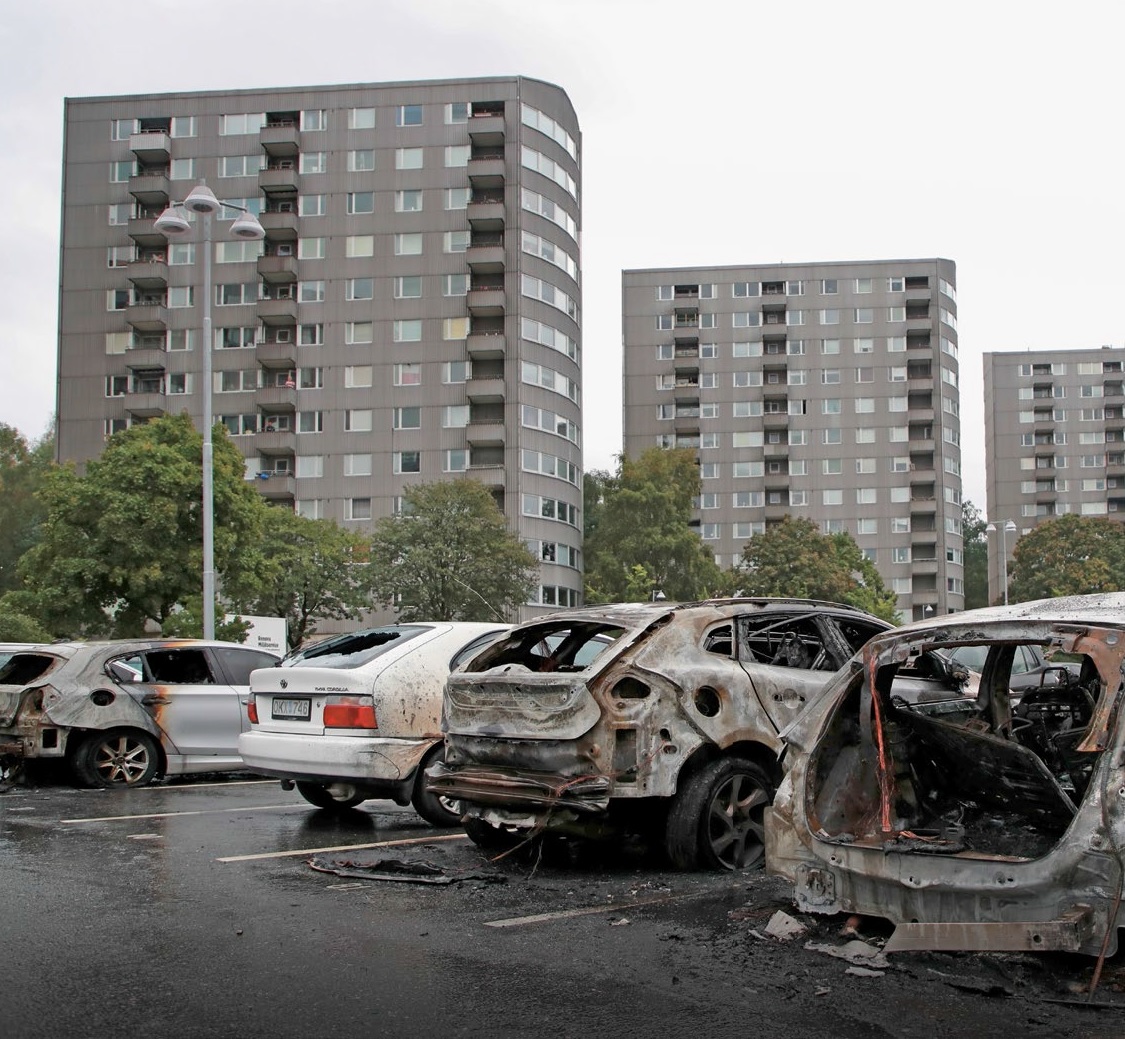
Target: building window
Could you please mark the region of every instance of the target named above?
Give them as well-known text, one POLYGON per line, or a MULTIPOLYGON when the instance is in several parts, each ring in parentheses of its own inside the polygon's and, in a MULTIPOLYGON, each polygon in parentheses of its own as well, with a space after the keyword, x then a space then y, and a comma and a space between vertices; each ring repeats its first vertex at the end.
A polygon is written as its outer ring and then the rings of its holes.
POLYGON ((443 318, 442 329, 442 336, 443 340, 463 340, 467 338, 470 328, 470 319, 467 317, 443 318))
POLYGON ((444 151, 444 165, 448 168, 455 168, 467 166, 470 156, 470 146, 466 145, 455 145, 451 146, 447 146, 444 151))
POLYGON ((327 110, 303 110, 300 114, 300 131, 323 131, 328 129, 327 110))
POLYGON ((373 342, 373 323, 369 321, 362 321, 345 323, 345 344, 349 345, 373 342))
POLYGON ((468 102, 453 102, 445 105, 445 124, 450 125, 467 123, 470 111, 470 106, 468 102))
POLYGON ((874 320, 874 310, 871 308, 858 308, 854 310, 854 320, 856 324, 872 323, 874 320))
POLYGON ((298 243, 298 259, 318 260, 326 258, 327 244, 327 239, 323 237, 315 237, 311 238, 301 238, 298 243))
POLYGON ((395 212, 418 212, 423 210, 423 194, 420 189, 396 190, 395 197, 395 212))
POLYGON ((365 191, 347 193, 346 200, 346 212, 350 215, 370 213, 374 213, 374 192, 365 191))
POLYGON ((298 196, 298 214, 303 217, 322 216, 327 214, 327 196, 322 194, 307 195, 303 194, 298 196))
POLYGON ((324 470, 324 457, 320 455, 298 455, 295 459, 295 476, 302 479, 309 478, 313 479, 322 477, 324 470))
POLYGON ((420 104, 398 106, 396 110, 396 126, 400 127, 413 126, 419 126, 423 124, 423 109, 420 104))
POLYGON ((393 280, 393 294, 395 299, 421 298, 421 276, 398 276, 393 280))
POLYGON ((419 169, 423 168, 423 148, 398 148, 395 154, 395 168, 400 170, 413 169, 419 169))
POLYGON ((393 342, 417 342, 422 340, 422 319, 401 319, 393 322, 393 342))
POLYGON ((370 497, 362 497, 360 498, 349 498, 345 500, 345 515, 344 519, 348 521, 365 520, 370 520, 372 517, 372 501, 370 497))
POLYGON ((348 111, 348 129, 374 129, 376 124, 375 121, 375 110, 372 106, 365 108, 353 108, 348 111))
POLYGON ((420 406, 397 407, 393 411, 392 425, 395 430, 408 429, 421 429, 420 406))
POLYGON ((444 236, 443 251, 447 253, 462 253, 467 250, 470 242, 470 232, 466 230, 445 231, 444 236))
POLYGON ((369 172, 375 170, 375 156, 374 149, 348 150, 347 157, 347 171, 352 172, 369 172))
POLYGON ((820 325, 834 325, 839 324, 840 318, 840 313, 839 309, 822 309, 820 312, 820 325))
POLYGON ((345 287, 345 299, 350 301, 359 300, 369 300, 373 299, 373 285, 374 283, 372 278, 355 278, 346 280, 345 287))
POLYGON ((469 417, 469 406, 467 405, 457 405, 445 406, 442 410, 442 424, 443 428, 462 428, 468 425, 469 417))
POLYGON ((394 255, 420 255, 422 251, 423 236, 419 233, 399 233, 394 235, 394 255))
POLYGON ((344 367, 344 388, 352 388, 371 387, 373 383, 373 365, 353 365, 344 367))
POLYGON ((345 237, 345 256, 349 258, 364 257, 372 257, 374 253, 374 235, 353 235, 345 237))
POLYGON ((470 189, 467 187, 455 187, 445 189, 445 210, 461 210, 466 209, 470 198, 470 189))
POLYGON ((328 172, 328 156, 326 152, 302 152, 299 157, 299 174, 319 174, 328 172))
POLYGON ((343 475, 348 476, 372 476, 372 455, 368 453, 357 453, 355 454, 345 454, 343 461, 343 475))
POLYGON ((402 451, 393 453, 393 472, 397 474, 412 473, 421 473, 420 458, 420 451, 402 451))
POLYGON ((417 363, 396 363, 393 367, 393 386, 409 386, 420 385, 422 381, 421 372, 421 365, 417 363))
POLYGON ((463 296, 467 294, 469 286, 469 278, 467 274, 450 274, 443 277, 443 295, 448 297, 457 296, 463 296))
POLYGON ((298 300, 303 303, 320 302, 324 302, 325 298, 325 280, 311 280, 298 282, 298 300))

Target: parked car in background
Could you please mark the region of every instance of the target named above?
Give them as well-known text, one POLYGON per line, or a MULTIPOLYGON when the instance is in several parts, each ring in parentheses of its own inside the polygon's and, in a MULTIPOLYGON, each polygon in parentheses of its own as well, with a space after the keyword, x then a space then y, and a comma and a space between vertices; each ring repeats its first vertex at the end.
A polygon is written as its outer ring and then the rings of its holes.
MULTIPOLYGON (((428 768, 430 791, 460 801, 468 836, 486 848, 512 845, 541 832, 598 838, 637 829, 658 836, 677 867, 733 869, 759 865, 764 855, 763 814, 780 779, 781 731, 818 698, 829 679, 869 638, 891 627, 878 618, 848 606, 807 600, 735 599, 688 603, 619 604, 558 612, 520 625, 447 680, 445 702, 446 759, 428 768)), ((917 689, 949 691, 949 669, 939 661, 916 679, 917 689)))
POLYGON ((249 724, 245 708, 251 671, 278 662, 277 655, 231 643, 184 640, 134 640, 91 643, 58 643, 17 650, 0 667, 0 751, 14 763, 30 759, 67 760, 80 783, 104 787, 130 787, 144 785, 158 776, 240 769, 242 765, 237 749, 238 734, 249 724))
POLYGON ((785 732, 789 771, 766 818, 767 868, 794 881, 796 906, 808 912, 869 914, 889 919, 897 928, 886 949, 1047 950, 1113 954, 1125 917, 1125 825, 1123 821, 1125 722, 1125 593, 1037 601, 946 615, 876 635, 836 676, 821 699, 785 732), (898 673, 922 655, 937 653, 981 664, 977 696, 970 701, 908 704, 895 696, 898 673), (1066 654, 1075 667, 1051 666, 1040 684, 1017 688, 1016 666, 1057 653, 1066 654))
POLYGON ((349 808, 371 798, 390 799, 401 805, 411 804, 427 821, 440 826, 457 826, 461 816, 447 801, 426 790, 422 772, 442 755, 440 720, 443 685, 448 674, 509 630, 506 624, 458 622, 418 623, 373 628, 328 639, 287 657, 281 668, 258 671, 251 677, 250 728, 238 741, 241 754, 248 768, 295 786, 306 800, 321 808, 349 808))

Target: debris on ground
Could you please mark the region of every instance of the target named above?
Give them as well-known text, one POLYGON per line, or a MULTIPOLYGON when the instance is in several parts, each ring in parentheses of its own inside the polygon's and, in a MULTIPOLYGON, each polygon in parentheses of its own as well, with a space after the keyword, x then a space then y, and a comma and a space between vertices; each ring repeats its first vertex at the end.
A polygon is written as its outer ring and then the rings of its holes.
POLYGON ((890 966, 885 954, 878 948, 869 943, 856 939, 839 946, 811 942, 805 943, 805 949, 845 960, 850 964, 868 968, 884 969, 890 966))
POLYGON ((376 857, 361 861, 320 856, 315 856, 306 863, 314 870, 340 876, 385 881, 442 885, 473 880, 494 883, 507 882, 507 876, 497 871, 474 869, 458 869, 423 860, 409 860, 387 857, 376 857))
POLYGON ((773 914, 765 928, 766 934, 782 941, 787 941, 805 934, 808 930, 805 925, 784 911, 778 910, 773 914))

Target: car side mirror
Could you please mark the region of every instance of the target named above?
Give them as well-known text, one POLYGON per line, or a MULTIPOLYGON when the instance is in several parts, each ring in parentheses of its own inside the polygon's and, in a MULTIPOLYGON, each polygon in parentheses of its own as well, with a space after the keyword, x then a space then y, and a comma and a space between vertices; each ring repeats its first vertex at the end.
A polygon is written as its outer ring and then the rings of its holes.
POLYGON ((122 662, 114 661, 109 664, 108 670, 111 676, 119 682, 126 683, 136 683, 141 681, 142 677, 137 671, 122 662))
POLYGON ((950 664, 949 669, 949 675, 951 682, 959 688, 964 686, 968 683, 970 676, 970 671, 965 665, 955 662, 950 664))

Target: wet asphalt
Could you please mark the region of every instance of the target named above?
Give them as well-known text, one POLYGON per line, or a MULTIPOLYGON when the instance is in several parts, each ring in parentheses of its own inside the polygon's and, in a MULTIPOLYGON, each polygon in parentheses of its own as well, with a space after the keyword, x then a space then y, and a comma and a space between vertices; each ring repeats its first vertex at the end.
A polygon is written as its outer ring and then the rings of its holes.
MULTIPOLYGON (((282 1037, 399 1036, 1121 1036, 1125 1004, 1114 1005, 1116 979, 1125 987, 1125 968, 1116 957, 1106 969, 1108 1008, 1074 1008, 1071 992, 1090 972, 1089 960, 912 956, 882 978, 847 977, 844 963, 760 938, 770 914, 787 905, 784 886, 759 874, 677 875, 641 852, 611 851, 492 863, 458 832, 434 830, 408 809, 377 801, 335 817, 270 783, 241 776, 174 782, 127 792, 83 791, 52 778, 0 791, 0 926, 5 983, 0 1001, 0 1036, 282 1037), (448 884, 422 884, 315 871, 309 861, 345 872, 380 858, 460 879, 448 884)), ((810 922, 832 942, 840 922, 810 922)), ((378 869, 395 876, 403 867, 386 862, 378 869)))

